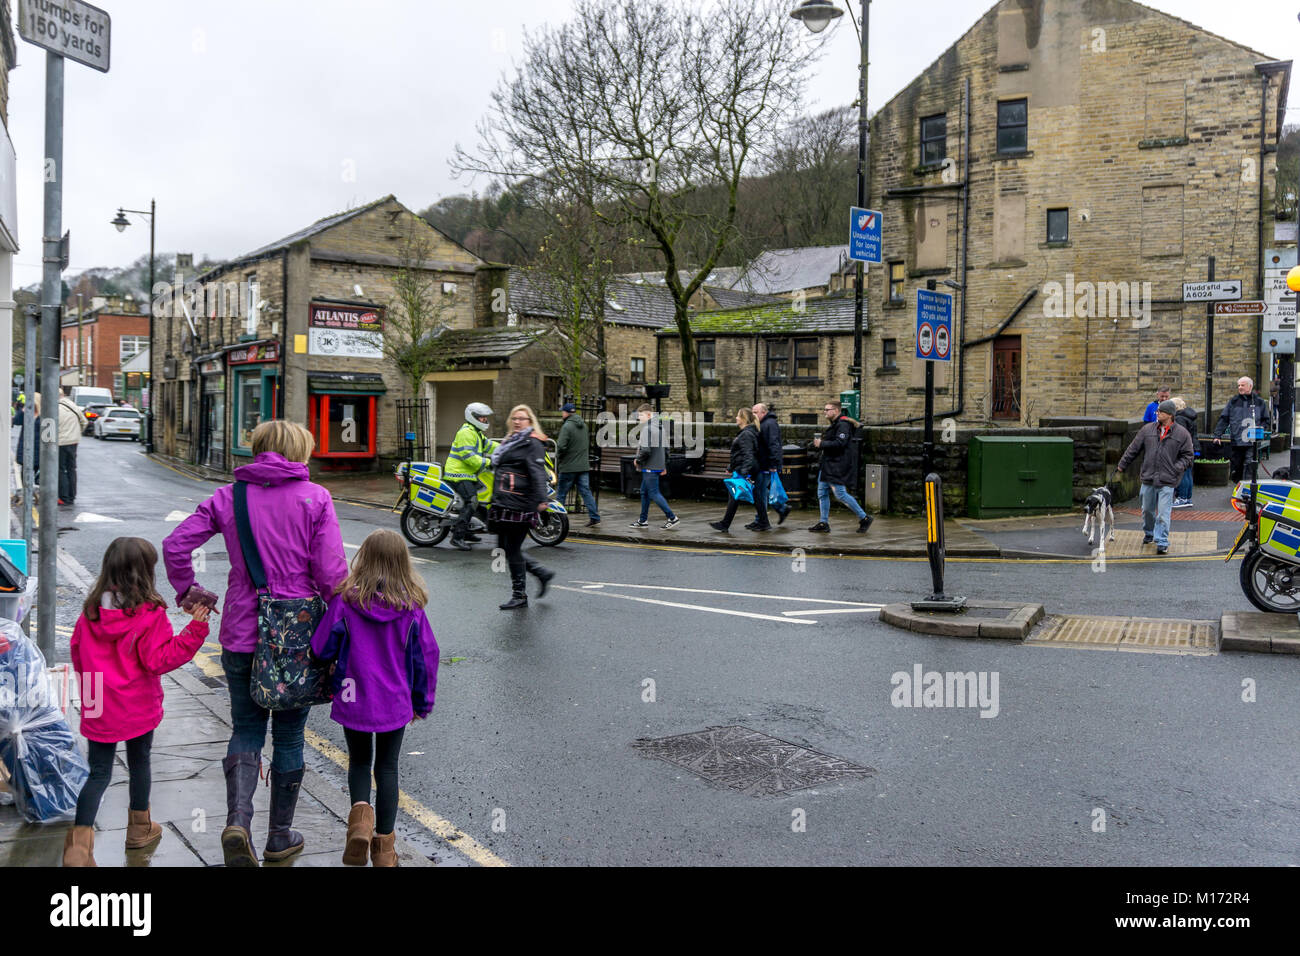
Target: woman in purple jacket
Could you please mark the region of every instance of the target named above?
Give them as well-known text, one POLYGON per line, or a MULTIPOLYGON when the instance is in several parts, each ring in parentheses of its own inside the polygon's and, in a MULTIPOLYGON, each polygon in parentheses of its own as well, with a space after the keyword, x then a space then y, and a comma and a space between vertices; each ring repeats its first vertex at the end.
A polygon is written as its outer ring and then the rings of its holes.
MULTIPOLYGON (((224 762, 227 796, 227 824, 221 839, 226 866, 257 866, 251 838, 252 799, 256 789, 269 716, 274 747, 270 773, 271 794, 266 859, 278 862, 303 851, 304 840, 291 826, 304 770, 303 732, 310 708, 270 712, 255 704, 250 695, 252 661, 258 638, 256 591, 243 560, 235 520, 232 484, 220 488, 162 542, 168 578, 180 601, 195 582, 192 553, 217 533, 223 535, 230 566, 219 636, 230 698, 233 732, 224 762)), ((329 491, 309 481, 307 462, 316 444, 310 432, 301 425, 276 419, 257 426, 252 435, 253 462, 234 470, 235 481, 247 482, 250 523, 266 573, 268 589, 277 599, 329 597, 348 572, 338 521, 329 491)))
POLYGON ((416 718, 424 719, 434 705, 439 649, 424 610, 428 594, 413 567, 405 540, 392 530, 376 530, 365 539, 354 559, 350 575, 339 587, 313 637, 312 650, 317 657, 334 662, 332 719, 343 727, 349 755, 348 780, 352 805, 348 820, 344 864, 364 866, 368 856, 375 867, 397 866, 394 829, 399 797, 398 767, 404 728, 416 718), (376 804, 370 805, 372 768, 376 787, 376 804))

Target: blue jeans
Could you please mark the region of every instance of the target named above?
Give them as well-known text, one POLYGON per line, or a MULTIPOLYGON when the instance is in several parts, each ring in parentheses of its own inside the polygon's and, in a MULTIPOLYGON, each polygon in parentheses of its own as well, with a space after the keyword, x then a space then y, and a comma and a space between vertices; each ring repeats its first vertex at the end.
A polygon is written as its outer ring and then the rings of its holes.
POLYGON ((866 512, 847 491, 845 485, 828 483, 818 478, 818 496, 820 511, 820 519, 822 523, 828 523, 830 511, 830 497, 832 490, 837 499, 852 511, 860 521, 866 517, 866 512))
POLYGON ((644 522, 648 521, 649 507, 652 500, 671 521, 676 516, 659 490, 660 475, 656 472, 642 471, 640 491, 641 499, 641 511, 639 521, 644 522))
POLYGON ((233 732, 228 745, 227 757, 238 753, 260 753, 265 743, 268 715, 271 719, 271 733, 274 746, 271 768, 278 772, 287 773, 303 768, 304 729, 311 707, 292 710, 269 711, 252 702, 250 689, 253 653, 237 653, 222 649, 221 663, 226 675, 230 697, 233 732))
POLYGON ((590 489, 588 472, 568 472, 559 474, 557 482, 556 495, 561 502, 565 502, 569 490, 576 482, 577 488, 591 520, 597 523, 600 519, 595 499, 590 489))
POLYGON ((762 527, 769 524, 767 513, 767 500, 769 492, 771 472, 764 470, 756 472, 753 494, 756 516, 755 523, 762 527))
POLYGON ((1143 483, 1140 490, 1140 498, 1143 515, 1143 526, 1144 534, 1153 535, 1156 545, 1160 547, 1168 547, 1169 524, 1175 488, 1171 486, 1159 487, 1143 483))
POLYGON ((1175 493, 1175 497, 1188 500, 1192 499, 1193 489, 1193 469, 1190 465, 1185 471, 1179 482, 1175 493))

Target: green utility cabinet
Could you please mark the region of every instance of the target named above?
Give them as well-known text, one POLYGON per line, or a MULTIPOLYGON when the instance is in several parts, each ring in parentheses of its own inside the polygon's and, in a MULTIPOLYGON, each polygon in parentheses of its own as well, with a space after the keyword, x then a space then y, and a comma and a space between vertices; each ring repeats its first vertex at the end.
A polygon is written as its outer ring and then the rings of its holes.
POLYGON ((1073 509, 1073 440, 1067 437, 993 436, 972 436, 968 448, 967 514, 975 518, 1034 514, 1052 511, 1068 511, 1073 509))

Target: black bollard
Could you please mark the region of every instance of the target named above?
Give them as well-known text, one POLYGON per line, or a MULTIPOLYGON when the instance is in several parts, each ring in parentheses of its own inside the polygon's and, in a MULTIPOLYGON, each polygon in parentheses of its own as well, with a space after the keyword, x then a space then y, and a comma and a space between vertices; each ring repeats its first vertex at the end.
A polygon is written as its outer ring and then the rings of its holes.
POLYGON ((926 476, 924 487, 924 499, 927 536, 927 550, 932 580, 932 593, 923 601, 912 602, 912 610, 957 612, 965 609, 966 597, 948 597, 944 591, 944 571, 945 553, 944 549, 942 481, 939 475, 931 473, 926 476))

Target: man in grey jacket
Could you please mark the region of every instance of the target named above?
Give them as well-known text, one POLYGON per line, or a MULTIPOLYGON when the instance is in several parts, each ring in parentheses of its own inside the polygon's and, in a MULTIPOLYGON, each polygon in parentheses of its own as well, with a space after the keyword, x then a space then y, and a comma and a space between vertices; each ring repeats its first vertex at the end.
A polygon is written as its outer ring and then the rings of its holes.
POLYGON ((1121 474, 1141 450, 1144 456, 1140 472, 1144 535, 1143 544, 1155 542, 1159 556, 1167 554, 1170 517, 1175 489, 1185 470, 1192 465, 1194 457, 1192 438, 1185 428, 1174 421, 1175 404, 1167 399, 1158 406, 1157 421, 1143 426, 1118 463, 1117 472, 1121 474))
POLYGON ((663 511, 668 520, 662 527, 665 531, 676 526, 680 520, 670 507, 659 489, 660 476, 668 469, 668 441, 662 421, 655 415, 653 407, 648 404, 643 404, 636 409, 641 426, 635 463, 641 474, 641 510, 639 520, 629 525, 634 528, 644 528, 648 526, 649 506, 652 501, 663 511))

